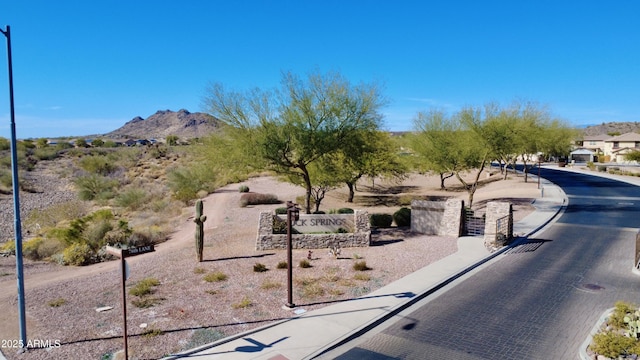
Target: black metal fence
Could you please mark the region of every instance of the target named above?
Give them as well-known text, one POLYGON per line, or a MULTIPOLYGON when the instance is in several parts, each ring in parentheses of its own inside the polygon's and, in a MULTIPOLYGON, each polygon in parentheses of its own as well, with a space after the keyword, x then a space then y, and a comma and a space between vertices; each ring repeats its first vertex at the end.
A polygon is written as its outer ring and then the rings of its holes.
POLYGON ((503 217, 496 220, 496 243, 505 245, 511 240, 513 231, 512 227, 512 223, 510 221, 510 216, 508 215, 503 217))
POLYGON ((477 236, 484 235, 485 225, 485 218, 484 214, 476 214, 474 210, 469 209, 465 209, 464 230, 463 232, 465 236, 477 236))

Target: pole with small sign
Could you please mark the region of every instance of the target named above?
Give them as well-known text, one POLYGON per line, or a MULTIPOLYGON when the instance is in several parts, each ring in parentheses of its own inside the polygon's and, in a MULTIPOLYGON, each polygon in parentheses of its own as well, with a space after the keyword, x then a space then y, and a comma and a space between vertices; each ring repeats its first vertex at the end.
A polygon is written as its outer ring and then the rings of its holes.
POLYGON ((127 327, 126 286, 126 281, 129 276, 129 269, 125 257, 139 255, 145 253, 154 251, 154 245, 147 245, 149 246, 138 247, 134 247, 127 249, 123 249, 110 246, 106 246, 106 251, 120 259, 121 279, 122 304, 123 310, 123 330, 124 352, 125 360, 128 360, 128 350, 127 327))
POLYGON ((121 277, 122 281, 121 282, 122 304, 123 310, 123 332, 124 350, 124 354, 125 360, 128 360, 128 350, 127 327, 127 322, 126 299, 126 281, 128 276, 127 271, 127 266, 125 258, 126 254, 125 255, 126 250, 109 246, 106 247, 107 252, 115 256, 119 257, 120 261, 121 277))
POLYGON ((295 307, 295 304, 293 303, 292 288, 292 222, 299 221, 299 209, 295 203, 288 201, 287 204, 287 262, 288 266, 287 271, 288 295, 286 307, 290 308, 290 309, 295 307))

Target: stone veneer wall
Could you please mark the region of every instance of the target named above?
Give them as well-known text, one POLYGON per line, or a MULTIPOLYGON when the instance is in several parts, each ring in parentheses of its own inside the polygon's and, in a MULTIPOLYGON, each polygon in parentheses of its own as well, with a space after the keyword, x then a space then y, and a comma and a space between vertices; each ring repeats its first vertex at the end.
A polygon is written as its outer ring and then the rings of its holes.
POLYGON ((459 199, 449 199, 444 201, 413 200, 411 204, 411 231, 428 235, 449 236, 458 237, 461 235, 463 220, 464 201, 459 199))
POLYGON ((486 209, 486 217, 484 237, 484 243, 488 248, 501 247, 506 245, 513 238, 513 215, 512 204, 505 202, 488 202, 486 209), (507 238, 498 240, 496 239, 497 227, 497 220, 506 216, 508 216, 508 223, 507 238))
MULTIPOLYGON (((297 249, 314 249, 327 248, 338 245, 342 248, 353 247, 365 247, 370 245, 371 233, 368 212, 355 209, 354 220, 355 229, 353 233, 310 234, 292 234, 292 248, 297 249)), ((271 212, 260 212, 259 226, 256 244, 256 250, 287 249, 287 234, 273 234, 273 218, 275 215, 271 212)))

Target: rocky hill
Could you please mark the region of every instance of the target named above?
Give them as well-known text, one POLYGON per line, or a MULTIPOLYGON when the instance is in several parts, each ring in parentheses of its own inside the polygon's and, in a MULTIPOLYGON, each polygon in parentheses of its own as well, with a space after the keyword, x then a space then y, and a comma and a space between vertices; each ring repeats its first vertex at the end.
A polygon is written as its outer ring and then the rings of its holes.
POLYGON ((608 123, 603 123, 600 125, 589 126, 583 129, 584 135, 592 135, 609 134, 616 133, 623 134, 631 132, 640 132, 640 122, 610 122, 608 123))
POLYGON ((168 110, 157 112, 146 119, 139 116, 126 123, 121 127, 103 136, 116 139, 129 139, 127 138, 139 139, 164 138, 169 135, 175 135, 182 139, 187 139, 205 136, 218 130, 221 124, 219 120, 209 114, 203 113, 191 113, 186 110, 182 109, 176 112, 168 110))

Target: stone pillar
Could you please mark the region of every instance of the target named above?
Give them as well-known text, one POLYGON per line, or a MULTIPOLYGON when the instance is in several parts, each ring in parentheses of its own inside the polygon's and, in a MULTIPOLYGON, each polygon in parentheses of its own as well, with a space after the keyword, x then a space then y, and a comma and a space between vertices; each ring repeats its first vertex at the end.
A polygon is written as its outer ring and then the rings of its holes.
POLYGON ((460 199, 448 199, 445 204, 445 209, 441 224, 439 233, 436 235, 445 236, 457 237, 461 236, 463 227, 464 205, 464 201, 460 199))
POLYGON ((513 217, 512 204, 505 202, 488 202, 486 209, 486 216, 484 236, 484 243, 487 248, 495 248, 507 245, 513 236, 513 217), (506 224, 505 225, 506 229, 505 230, 506 234, 502 235, 498 235, 497 223, 498 219, 505 218, 506 224))
POLYGON ((438 235, 442 223, 446 207, 445 202, 439 201, 417 200, 413 200, 411 203, 411 231, 417 233, 429 235, 438 235))

